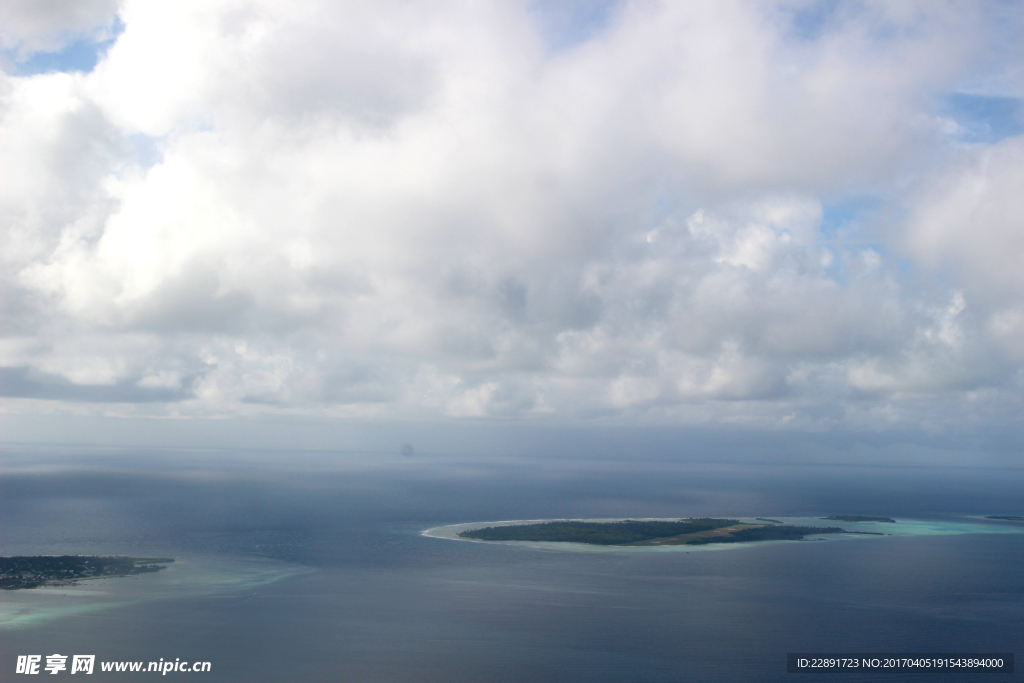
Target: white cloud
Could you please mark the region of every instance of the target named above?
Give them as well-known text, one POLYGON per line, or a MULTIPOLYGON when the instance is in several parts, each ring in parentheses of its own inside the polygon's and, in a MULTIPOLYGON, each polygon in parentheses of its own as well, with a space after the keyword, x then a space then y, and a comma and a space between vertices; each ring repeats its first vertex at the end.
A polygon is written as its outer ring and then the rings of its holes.
POLYGON ((953 167, 929 184, 916 199, 907 238, 914 255, 932 265, 948 267, 970 284, 972 294, 994 302, 1010 303, 1019 302, 1024 283, 1024 196, 1020 189, 1024 180, 1024 136, 1016 136, 992 145, 966 151, 953 167))
MULTIPOLYGON (((1018 139, 961 151, 936 124, 940 98, 991 67, 997 16, 979 5, 845 3, 810 33, 798 24, 803 3, 623 4, 581 41, 551 49, 550 27, 526 4, 202 2, 156 3, 128 0, 118 10, 125 29, 92 73, 3 78, 0 141, 6 153, 0 196, 9 340, 0 347, 23 396, 75 400, 172 401, 178 414, 234 414, 257 410, 392 416, 607 416, 819 426, 843 419, 862 427, 877 413, 899 421, 933 420, 921 395, 942 396, 942 410, 973 391, 1014 392, 1021 322, 1020 155, 1018 139), (865 195, 882 208, 871 217, 830 224, 830 205, 865 195), (113 386, 101 395, 73 388, 113 386), (158 154, 139 155, 140 139, 158 154)), ((51 33, 68 23, 53 14, 51 33)))

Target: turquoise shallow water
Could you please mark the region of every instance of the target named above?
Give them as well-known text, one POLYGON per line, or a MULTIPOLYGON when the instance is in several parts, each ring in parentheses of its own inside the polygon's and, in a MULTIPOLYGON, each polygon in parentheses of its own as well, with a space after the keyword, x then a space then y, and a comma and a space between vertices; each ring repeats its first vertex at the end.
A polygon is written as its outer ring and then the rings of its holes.
POLYGON ((114 577, 81 581, 73 585, 1 592, 0 597, 0 629, 15 629, 35 626, 54 620, 82 614, 160 600, 239 593, 256 589, 286 578, 309 572, 309 569, 278 561, 249 558, 200 557, 178 557, 167 568, 156 573, 125 577, 114 577))
MULTIPOLYGON (((551 519, 509 520, 486 522, 470 522, 431 528, 423 531, 422 536, 439 539, 569 552, 653 553, 666 552, 706 552, 732 550, 740 548, 784 543, 833 542, 880 540, 905 537, 975 534, 1024 534, 1024 523, 986 519, 982 516, 971 516, 958 519, 927 520, 923 519, 898 519, 894 522, 846 522, 813 517, 796 517, 776 516, 771 518, 792 526, 839 527, 847 531, 866 533, 830 534, 809 537, 798 541, 761 541, 742 543, 695 545, 671 545, 652 547, 606 546, 566 542, 484 541, 459 537, 462 531, 487 527, 533 524, 560 520, 551 519)), ((592 518, 574 520, 589 522, 623 522, 625 518, 592 518)), ((631 518, 649 521, 674 521, 680 518, 631 518)), ((731 517, 747 523, 759 523, 755 517, 731 517)))

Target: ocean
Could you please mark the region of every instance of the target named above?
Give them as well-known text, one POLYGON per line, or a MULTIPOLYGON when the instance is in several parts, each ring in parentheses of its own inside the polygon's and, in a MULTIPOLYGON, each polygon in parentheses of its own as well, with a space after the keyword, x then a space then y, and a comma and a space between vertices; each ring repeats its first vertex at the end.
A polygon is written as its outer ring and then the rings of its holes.
POLYGON ((7 447, 0 476, 0 550, 2 555, 55 554, 167 555, 178 560, 162 573, 0 594, 0 681, 24 680, 16 671, 18 655, 93 654, 98 664, 90 680, 152 680, 161 673, 100 672, 99 661, 209 661, 208 673, 168 672, 166 678, 253 682, 386 681, 628 682, 841 680, 845 681, 1022 680, 1022 673, 849 672, 827 675, 785 673, 788 652, 1024 652, 1024 523, 983 520, 986 515, 1022 514, 1022 469, 706 463, 666 459, 524 458, 427 454, 98 449, 7 447), (709 552, 580 552, 441 539, 422 535, 428 529, 449 524, 517 519, 664 517, 817 517, 834 514, 880 515, 926 522, 932 533, 734 546, 709 552))

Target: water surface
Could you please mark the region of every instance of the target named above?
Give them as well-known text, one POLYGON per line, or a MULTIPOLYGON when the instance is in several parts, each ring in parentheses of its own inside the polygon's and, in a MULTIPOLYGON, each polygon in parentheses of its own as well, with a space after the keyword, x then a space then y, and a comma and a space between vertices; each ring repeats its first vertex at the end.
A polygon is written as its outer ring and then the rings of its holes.
MULTIPOLYGON (((760 466, 675 462, 338 454, 58 452, 7 455, 0 481, 0 544, 5 555, 53 553, 168 555, 182 560, 168 573, 90 583, 68 591, 22 591, 1 595, 0 612, 8 621, 0 645, 0 680, 11 679, 17 654, 95 654, 98 660, 188 659, 212 662, 206 681, 757 681, 786 681, 785 654, 798 651, 1015 651, 1024 640, 1024 523, 983 520, 988 514, 1019 514, 1022 472, 895 468, 760 466), (729 546, 722 552, 572 552, 430 538, 424 530, 469 522, 563 518, 768 517, 788 521, 817 519, 830 514, 890 515, 901 523, 876 526, 899 536, 729 546)), ((928 680, 928 675, 848 675, 843 680, 928 680)), ((127 680, 124 674, 98 674, 94 680, 127 680)), ((993 680, 983 675, 956 676, 956 680, 993 680)))

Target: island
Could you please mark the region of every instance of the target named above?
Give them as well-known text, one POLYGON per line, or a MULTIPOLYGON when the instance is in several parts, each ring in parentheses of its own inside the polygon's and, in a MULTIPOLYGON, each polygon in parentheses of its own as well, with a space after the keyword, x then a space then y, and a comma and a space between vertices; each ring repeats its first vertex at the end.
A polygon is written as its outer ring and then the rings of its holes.
POLYGON ((736 543, 775 540, 801 540, 810 535, 847 533, 842 528, 743 523, 736 519, 693 518, 674 521, 627 520, 612 522, 591 522, 568 520, 480 528, 461 532, 458 537, 476 540, 497 541, 567 542, 611 546, 703 545, 717 543, 736 543))
POLYGON ((891 518, 885 517, 862 516, 856 515, 831 515, 833 516, 822 517, 823 520, 854 522, 873 522, 896 523, 896 520, 891 518))
POLYGON ((146 557, 106 556, 63 555, 59 556, 30 556, 0 557, 0 588, 6 590, 29 589, 45 586, 67 585, 83 579, 135 575, 160 571, 168 564, 174 562, 173 558, 146 557))
POLYGON ((986 519, 1000 520, 1009 521, 1024 521, 1024 516, 1006 515, 995 515, 991 516, 986 516, 986 519))

